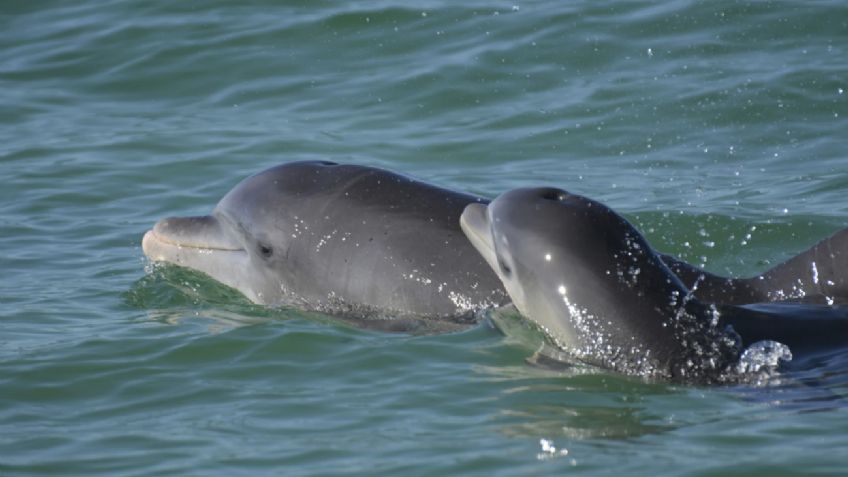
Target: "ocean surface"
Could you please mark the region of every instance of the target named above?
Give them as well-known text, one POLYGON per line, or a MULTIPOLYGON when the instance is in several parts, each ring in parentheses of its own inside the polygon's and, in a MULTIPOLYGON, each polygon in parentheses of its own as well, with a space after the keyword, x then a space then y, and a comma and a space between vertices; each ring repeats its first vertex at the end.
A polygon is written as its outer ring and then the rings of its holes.
POLYGON ((401 475, 525 476, 558 475, 751 476, 844 475, 848 466, 848 355, 826 355, 809 371, 785 373, 749 386, 697 387, 645 381, 596 370, 571 370, 534 362, 533 331, 501 334, 488 319, 463 332, 424 336, 368 331, 319 314, 253 305, 237 293, 195 272, 148 264, 140 248, 141 235, 161 216, 206 214, 231 187, 252 173, 286 161, 321 159, 386 167, 439 185, 490 196, 524 185, 554 185, 603 201, 626 215, 659 250, 737 277, 762 271, 848 224, 848 5, 842 0, 800 1, 398 1, 2 1, 0 11, 0 476, 122 476, 401 475))

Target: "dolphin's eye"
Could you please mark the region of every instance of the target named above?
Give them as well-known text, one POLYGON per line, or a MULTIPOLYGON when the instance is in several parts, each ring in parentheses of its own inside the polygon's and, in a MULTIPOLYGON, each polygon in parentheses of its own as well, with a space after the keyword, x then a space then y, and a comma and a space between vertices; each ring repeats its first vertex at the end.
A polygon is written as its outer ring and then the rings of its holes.
POLYGON ((509 277, 510 276, 512 272, 511 268, 507 265, 501 257, 497 257, 497 261, 500 271, 505 277, 509 277))
POLYGON ((272 256, 273 252, 273 248, 267 245, 263 244, 259 244, 259 251, 263 258, 269 258, 272 256))

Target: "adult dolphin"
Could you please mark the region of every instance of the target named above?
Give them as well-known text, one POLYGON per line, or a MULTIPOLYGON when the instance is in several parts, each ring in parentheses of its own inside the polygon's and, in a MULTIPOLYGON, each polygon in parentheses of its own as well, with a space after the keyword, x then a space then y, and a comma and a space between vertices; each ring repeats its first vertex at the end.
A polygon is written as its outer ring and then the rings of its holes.
MULTIPOLYGON (((822 254, 822 248, 846 249, 840 233, 781 265, 756 280, 703 276, 705 272, 655 252, 641 234, 625 219, 601 203, 556 188, 517 189, 500 195, 490 204, 469 204, 461 217, 461 228, 501 279, 519 311, 536 324, 562 349, 587 362, 631 374, 682 380, 709 381, 725 379, 739 355, 741 341, 733 330, 737 328, 746 344, 765 339, 778 339, 792 347, 848 342, 848 318, 844 309, 833 312, 819 308, 798 308, 796 303, 784 310, 773 304, 732 305, 721 302, 725 295, 730 303, 754 289, 753 298, 770 298, 766 290, 784 286, 788 269, 793 293, 805 290, 799 263, 809 263, 810 257, 820 258, 825 272, 830 273, 841 254, 822 254), (719 305, 703 303, 667 265, 664 259, 684 268, 688 278, 705 283, 719 305), (762 288, 743 288, 741 284, 765 282, 762 288)), ((834 285, 826 289, 809 287, 809 292, 839 291, 834 285)), ((817 278, 835 283, 829 275, 817 278)))
POLYGON ((466 205, 483 199, 430 185, 382 169, 328 162, 293 162, 274 167, 243 180, 217 204, 210 216, 162 219, 142 238, 143 251, 151 260, 169 262, 206 273, 216 280, 237 289, 254 302, 262 304, 289 304, 309 309, 357 317, 404 317, 444 318, 457 321, 470 320, 475 310, 509 303, 499 280, 460 231, 458 218, 466 205))

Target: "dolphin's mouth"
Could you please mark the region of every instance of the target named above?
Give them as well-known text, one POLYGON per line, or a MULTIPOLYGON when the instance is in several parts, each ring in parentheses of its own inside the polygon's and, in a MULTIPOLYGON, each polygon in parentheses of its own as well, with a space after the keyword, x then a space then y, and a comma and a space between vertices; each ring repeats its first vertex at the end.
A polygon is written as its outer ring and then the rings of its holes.
POLYGON ((243 246, 225 232, 220 223, 214 216, 198 216, 194 217, 172 217, 159 220, 152 229, 147 232, 143 238, 142 245, 145 254, 154 261, 172 261, 183 253, 210 252, 244 252, 243 246))
POLYGON ((498 270, 497 260, 488 213, 487 205, 480 203, 471 203, 466 206, 460 218, 460 226, 466 236, 474 247, 483 257, 493 270, 498 270))
POLYGON ((244 269, 249 257, 245 249, 221 224, 214 216, 200 216, 198 217, 173 217, 160 220, 153 228, 145 233, 142 242, 142 248, 146 256, 153 261, 166 262, 200 271, 223 283, 238 289, 245 278, 239 272, 244 269))

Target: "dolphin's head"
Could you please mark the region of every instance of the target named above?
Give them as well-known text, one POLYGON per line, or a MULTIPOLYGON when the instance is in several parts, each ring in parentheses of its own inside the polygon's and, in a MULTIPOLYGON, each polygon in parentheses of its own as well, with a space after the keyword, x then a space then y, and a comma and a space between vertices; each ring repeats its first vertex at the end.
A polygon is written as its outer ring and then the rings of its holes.
POLYGON ((303 170, 318 170, 322 167, 332 167, 332 163, 302 163, 275 167, 245 179, 220 200, 211 215, 195 217, 171 217, 160 220, 145 235, 142 242, 143 251, 151 260, 171 263, 200 271, 225 284, 238 290, 254 302, 262 304, 280 303, 284 298, 294 300, 284 284, 292 282, 287 277, 298 264, 293 262, 283 263, 293 238, 304 231, 298 211, 304 206, 298 195, 309 186, 309 175, 302 174, 303 170))
POLYGON ((538 325, 564 349, 587 361, 634 374, 676 375, 695 330, 702 331, 709 321, 700 305, 678 279, 662 262, 639 232, 621 216, 599 202, 555 188, 525 188, 506 192, 487 205, 469 204, 461 216, 461 225, 464 232, 500 278, 519 311, 538 325))
POLYGON ((596 328, 588 320, 601 320, 600 314, 607 315, 617 287, 608 286, 618 270, 615 257, 623 247, 620 235, 609 231, 621 229, 620 218, 605 206, 585 198, 554 188, 528 188, 513 190, 503 194, 488 205, 474 204, 467 206, 461 218, 461 226, 473 245, 484 257, 502 281, 514 303, 521 313, 535 321, 563 345, 569 347, 585 346, 585 335, 596 328))

